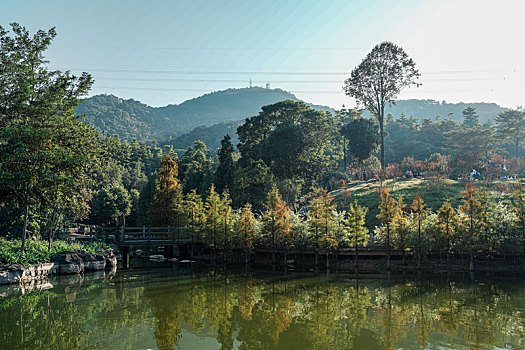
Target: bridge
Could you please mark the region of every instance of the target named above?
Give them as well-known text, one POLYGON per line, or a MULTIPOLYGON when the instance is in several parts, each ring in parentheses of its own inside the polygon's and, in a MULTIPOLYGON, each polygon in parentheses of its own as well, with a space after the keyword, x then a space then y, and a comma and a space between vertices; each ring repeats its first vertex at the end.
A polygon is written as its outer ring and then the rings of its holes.
POLYGON ((185 227, 172 227, 174 226, 162 227, 145 226, 139 227, 126 227, 128 226, 99 228, 87 226, 81 226, 74 228, 63 229, 63 233, 68 235, 68 238, 83 241, 103 241, 117 245, 122 254, 123 266, 128 266, 129 260, 129 252, 134 247, 163 247, 163 255, 168 259, 173 258, 175 248, 181 253, 180 247, 184 246, 188 247, 193 245, 193 229, 185 227))

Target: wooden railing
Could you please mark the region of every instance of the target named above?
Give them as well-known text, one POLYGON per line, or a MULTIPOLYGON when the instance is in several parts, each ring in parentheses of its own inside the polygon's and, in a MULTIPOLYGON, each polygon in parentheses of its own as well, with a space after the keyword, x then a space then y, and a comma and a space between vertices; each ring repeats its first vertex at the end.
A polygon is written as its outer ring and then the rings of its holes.
POLYGON ((66 228, 61 231, 65 234, 68 234, 72 238, 81 240, 102 241, 110 240, 119 243, 143 243, 147 244, 152 243, 166 243, 175 244, 188 243, 193 241, 193 233, 190 227, 175 227, 171 226, 165 227, 158 227, 148 226, 134 227, 122 226, 120 227, 99 227, 88 230, 79 230, 75 228, 66 228))

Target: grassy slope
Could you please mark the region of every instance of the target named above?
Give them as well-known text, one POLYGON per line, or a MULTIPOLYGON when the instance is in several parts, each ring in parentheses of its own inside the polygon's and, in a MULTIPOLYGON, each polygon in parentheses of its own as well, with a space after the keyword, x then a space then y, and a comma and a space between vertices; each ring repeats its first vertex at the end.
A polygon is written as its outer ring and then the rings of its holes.
MULTIPOLYGON (((385 182, 389 189, 392 196, 397 199, 402 197, 404 204, 411 204, 414 198, 418 193, 422 196, 428 208, 436 212, 447 198, 455 208, 462 203, 462 197, 460 193, 465 187, 465 183, 460 181, 446 180, 439 184, 436 184, 431 181, 422 179, 398 179, 396 180, 388 180, 385 182)), ((367 225, 370 229, 379 224, 376 217, 379 212, 378 206, 379 202, 378 190, 379 184, 370 182, 365 184, 357 185, 341 193, 334 195, 341 209, 344 205, 356 201, 360 205, 368 208, 367 219, 367 225)), ((506 197, 501 193, 500 186, 511 186, 511 182, 505 182, 495 181, 490 183, 486 184, 488 192, 496 198, 501 200, 506 197)), ((482 183, 477 184, 482 187, 482 183)))

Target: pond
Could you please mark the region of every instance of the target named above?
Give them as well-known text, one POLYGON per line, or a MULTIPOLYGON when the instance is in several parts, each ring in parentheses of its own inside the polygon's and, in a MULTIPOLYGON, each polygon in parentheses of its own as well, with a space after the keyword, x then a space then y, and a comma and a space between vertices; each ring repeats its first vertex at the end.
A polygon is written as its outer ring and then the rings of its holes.
POLYGON ((199 349, 505 349, 523 348, 525 337, 525 282, 520 280, 458 279, 435 279, 367 277, 356 279, 349 275, 239 273, 177 268, 122 270, 113 275, 91 275, 57 278, 49 281, 47 289, 16 295, 14 287, 0 289, 0 349, 199 349))

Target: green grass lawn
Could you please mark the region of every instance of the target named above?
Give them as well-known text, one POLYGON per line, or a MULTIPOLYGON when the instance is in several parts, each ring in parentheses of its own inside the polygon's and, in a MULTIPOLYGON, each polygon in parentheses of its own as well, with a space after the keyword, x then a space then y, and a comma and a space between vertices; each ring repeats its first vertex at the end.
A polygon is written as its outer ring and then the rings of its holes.
MULTIPOLYGON (((462 203, 462 197, 460 192, 464 190, 465 186, 465 182, 450 180, 444 180, 439 182, 423 179, 397 179, 395 180, 388 180, 384 182, 388 187, 392 196, 397 199, 401 198, 405 204, 411 204, 416 195, 420 193, 428 208, 436 212, 447 198, 455 208, 462 203)), ((358 185, 341 192, 334 191, 337 202, 340 209, 344 209, 344 206, 355 201, 360 205, 368 208, 367 219, 367 225, 370 229, 379 224, 376 217, 379 212, 378 206, 379 202, 378 188, 380 187, 379 182, 366 182, 368 183, 358 185)), ((494 197, 498 200, 505 200, 508 196, 505 189, 512 186, 512 182, 506 181, 494 181, 489 183, 481 182, 475 184, 479 187, 484 188, 494 197)))

